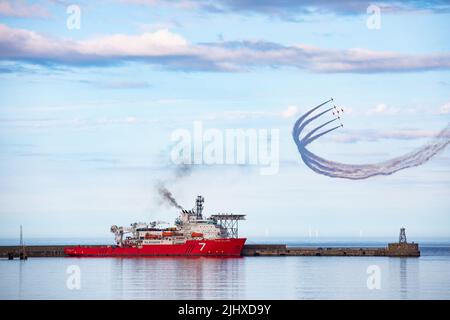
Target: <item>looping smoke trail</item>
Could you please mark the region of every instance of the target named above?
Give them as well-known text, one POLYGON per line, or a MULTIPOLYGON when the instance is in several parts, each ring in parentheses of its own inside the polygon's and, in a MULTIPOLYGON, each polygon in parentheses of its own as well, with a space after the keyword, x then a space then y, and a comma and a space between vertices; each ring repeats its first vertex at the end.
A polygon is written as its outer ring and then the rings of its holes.
MULTIPOLYGON (((306 141, 316 132, 330 123, 331 123, 337 120, 337 118, 328 121, 314 129, 309 132, 309 133, 301 140, 306 141)), ((309 140, 309 144, 311 142, 313 142, 309 140)))
POLYGON ((445 148, 450 142, 450 124, 445 127, 441 132, 425 145, 409 153, 403 155, 380 163, 355 165, 342 163, 328 160, 318 156, 307 149, 306 146, 317 139, 341 127, 337 126, 315 135, 314 134, 337 119, 328 121, 313 129, 302 138, 300 137, 307 125, 333 109, 332 107, 308 119, 308 116, 328 103, 333 100, 331 99, 313 108, 298 119, 294 125, 292 135, 302 159, 305 164, 312 170, 317 173, 331 177, 350 179, 356 180, 361 179, 366 179, 378 175, 390 175, 400 170, 421 165, 423 164, 445 148))

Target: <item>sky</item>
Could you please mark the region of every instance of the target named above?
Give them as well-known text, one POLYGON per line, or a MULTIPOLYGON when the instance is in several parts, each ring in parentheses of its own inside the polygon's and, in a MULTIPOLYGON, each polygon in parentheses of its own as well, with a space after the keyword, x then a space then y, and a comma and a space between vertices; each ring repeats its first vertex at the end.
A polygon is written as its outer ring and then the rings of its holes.
POLYGON ((183 207, 192 208, 197 194, 205 196, 205 213, 230 212, 247 214, 247 220, 241 223, 240 234, 249 237, 392 237, 395 241, 400 227, 405 227, 409 238, 437 237, 450 238, 450 150, 446 149, 424 165, 393 174, 358 181, 330 178, 316 174, 302 162, 291 136, 294 121, 305 111, 333 97, 336 104, 345 110, 341 120, 344 126, 311 145, 310 150, 326 158, 348 163, 369 163, 383 161, 419 148, 450 122, 450 3, 446 1, 350 1, 182 0, 24 1, 0 1, 0 238, 17 237, 22 223, 26 237, 110 237, 109 227, 140 221, 159 220, 173 222, 179 212, 161 201, 155 186, 162 181, 183 207), (272 175, 261 175, 260 167, 249 164, 197 165, 181 178, 170 156, 174 146, 173 135, 178 130, 192 131, 199 120, 205 129, 223 131, 236 129, 279 130, 279 171, 272 175))

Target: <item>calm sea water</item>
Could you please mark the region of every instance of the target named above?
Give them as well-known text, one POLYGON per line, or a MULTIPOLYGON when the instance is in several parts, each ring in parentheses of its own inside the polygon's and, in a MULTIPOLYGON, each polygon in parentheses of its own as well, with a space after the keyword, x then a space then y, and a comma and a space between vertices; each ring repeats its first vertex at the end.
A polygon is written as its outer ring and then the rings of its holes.
POLYGON ((421 245, 422 256, 418 258, 358 257, 252 257, 230 258, 50 258, 31 258, 26 261, 0 259, 0 299, 450 299, 450 244, 421 245), (370 266, 374 266, 379 271, 380 289, 369 289, 366 282, 370 276, 367 271, 370 266), (70 289, 70 284, 75 284, 73 274, 67 274, 72 270, 79 270, 80 289, 70 289))

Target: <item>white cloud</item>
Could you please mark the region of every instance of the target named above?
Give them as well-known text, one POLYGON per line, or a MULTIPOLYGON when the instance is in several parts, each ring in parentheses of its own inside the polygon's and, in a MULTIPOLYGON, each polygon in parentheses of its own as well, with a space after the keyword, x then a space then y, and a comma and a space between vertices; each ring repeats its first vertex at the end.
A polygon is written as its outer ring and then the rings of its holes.
POLYGON ((450 102, 447 102, 447 103, 441 106, 439 112, 441 114, 450 114, 450 102))
POLYGON ((38 33, 28 30, 11 28, 0 23, 0 45, 2 49, 0 57, 16 58, 45 59, 61 62, 73 60, 73 62, 96 62, 100 63, 102 58, 109 57, 135 58, 140 57, 164 56, 181 54, 185 54, 189 49, 186 41, 182 37, 167 30, 162 30, 135 35, 131 35, 117 34, 79 41, 75 41, 49 38, 38 33))
POLYGON ((147 32, 140 35, 132 36, 128 35, 118 34, 78 42, 74 44, 76 47, 75 49, 81 54, 91 55, 98 54, 105 56, 151 56, 184 54, 187 49, 187 41, 179 35, 172 33, 166 29, 162 29, 154 32, 147 32))
POLYGON ((167 29, 168 30, 176 28, 181 26, 180 23, 174 20, 171 20, 167 21, 163 21, 151 23, 136 23, 137 27, 140 32, 155 32, 155 31, 167 29))
POLYGON ((353 108, 349 107, 347 107, 342 105, 338 107, 342 108, 344 110, 344 114, 347 115, 352 115, 354 113, 353 108))
POLYGON ((126 118, 126 122, 132 124, 130 123, 135 123, 137 120, 137 118, 130 116, 126 118))
POLYGON ((149 82, 143 81, 129 81, 123 80, 125 81, 113 81, 101 83, 99 83, 99 86, 103 88, 110 89, 138 89, 149 88, 150 86, 149 82))
POLYGON ((374 114, 372 113, 378 114, 385 113, 386 109, 387 111, 387 107, 386 105, 382 103, 383 104, 379 104, 372 109, 370 110, 369 111, 370 114, 374 114))
POLYGON ((292 105, 290 106, 289 106, 281 113, 282 117, 287 118, 291 118, 297 115, 299 112, 300 111, 298 107, 293 105, 292 105))
POLYGON ((232 111, 221 112, 215 113, 210 113, 206 114, 203 118, 205 120, 234 120, 255 119, 273 116, 277 114, 275 112, 263 111, 256 111, 238 110, 234 110, 232 111))
POLYGON ((414 56, 387 52, 379 52, 362 49, 339 50, 333 49, 324 49, 303 45, 286 46, 275 43, 260 41, 244 41, 192 44, 181 36, 166 29, 134 35, 116 34, 76 41, 58 38, 51 38, 29 30, 13 28, 0 24, 0 59, 26 61, 37 64, 93 65, 102 65, 136 60, 159 65, 176 70, 203 71, 221 71, 232 72, 245 71, 252 67, 265 66, 277 67, 285 66, 317 72, 349 72, 358 73, 397 72, 450 69, 450 53, 431 54, 414 56))
MULTIPOLYGON (((331 13, 343 15, 365 15, 368 3, 360 0, 348 0, 344 1, 340 0, 285 0, 281 1, 265 0, 195 0, 118 0, 126 3, 143 5, 179 7, 185 9, 201 9, 208 12, 223 13, 229 12, 252 13, 257 13, 289 20, 290 21, 296 20, 297 16, 321 13, 331 13)), ((450 6, 444 1, 390 0, 385 0, 377 3, 383 13, 403 12, 440 13, 447 13, 450 6)))
POLYGON ((367 111, 367 114, 370 115, 390 115, 397 114, 398 112, 398 110, 394 108, 390 107, 383 103, 380 103, 373 108, 367 111))
POLYGON ((4 16, 24 18, 33 18, 31 17, 44 18, 49 17, 50 15, 46 8, 43 7, 36 4, 32 5, 27 4, 26 1, 20 0, 12 1, 4 0, 0 0, 0 16, 4 16))

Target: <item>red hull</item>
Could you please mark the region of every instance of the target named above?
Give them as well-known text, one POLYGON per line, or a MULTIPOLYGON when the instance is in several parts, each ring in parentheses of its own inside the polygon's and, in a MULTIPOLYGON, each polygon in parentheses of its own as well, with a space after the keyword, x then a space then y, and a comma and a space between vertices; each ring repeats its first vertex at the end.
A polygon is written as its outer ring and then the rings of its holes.
POLYGON ((86 246, 66 247, 64 251, 66 255, 79 257, 86 256, 103 256, 107 257, 124 256, 239 256, 247 238, 227 238, 229 239, 197 240, 188 240, 182 244, 168 244, 146 245, 139 247, 124 247, 108 246, 90 247, 86 246))

